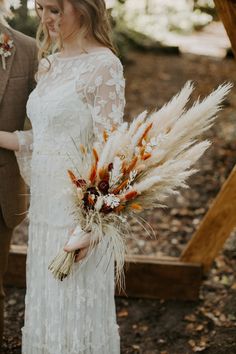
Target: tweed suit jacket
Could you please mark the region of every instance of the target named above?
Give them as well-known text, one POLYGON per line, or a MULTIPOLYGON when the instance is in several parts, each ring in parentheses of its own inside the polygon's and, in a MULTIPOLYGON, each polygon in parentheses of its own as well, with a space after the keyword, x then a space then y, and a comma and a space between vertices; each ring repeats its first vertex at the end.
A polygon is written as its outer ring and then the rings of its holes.
MULTIPOLYGON (((34 77, 37 66, 37 52, 35 40, 19 32, 5 26, 0 23, 0 33, 6 33, 13 41, 13 48, 11 52, 11 56, 6 58, 6 70, 3 70, 0 60, 0 130, 5 131, 12 132, 23 129, 26 113, 26 104, 29 94, 35 85, 34 77)), ((0 208, 5 222, 8 227, 12 228, 22 221, 25 216, 27 206, 26 193, 26 187, 21 177, 14 152, 0 148, 0 208)))

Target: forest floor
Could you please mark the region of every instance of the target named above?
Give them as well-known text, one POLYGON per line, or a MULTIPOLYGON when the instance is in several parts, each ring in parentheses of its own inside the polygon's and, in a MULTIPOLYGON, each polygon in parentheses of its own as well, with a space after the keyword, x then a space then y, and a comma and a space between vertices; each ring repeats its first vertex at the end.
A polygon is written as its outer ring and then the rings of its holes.
MULTIPOLYGON (((198 352, 206 354, 236 354, 236 236, 233 232, 223 250, 216 259, 209 273, 204 279, 200 292, 199 300, 193 302, 116 298, 118 322, 120 326, 122 354, 134 353, 149 354, 190 354, 198 352)), ((139 239, 130 241, 129 252, 133 254, 179 256, 196 229, 235 164, 236 158, 236 91, 235 87, 224 103, 224 109, 216 123, 204 136, 212 141, 212 145, 198 164, 199 172, 192 176, 189 182, 190 188, 183 191, 179 197, 169 200, 168 208, 164 210, 156 210, 142 215, 153 226, 157 239, 146 238, 143 231, 135 221, 131 221, 132 229, 139 239)), ((236 82, 236 64, 234 60, 192 54, 172 55, 163 55, 133 51, 129 53, 125 64, 126 88, 126 120, 147 108, 151 110, 159 108, 178 92, 187 80, 191 80, 195 83, 196 89, 193 98, 206 95, 218 85, 226 81, 236 82)), ((23 325, 25 289, 9 288, 6 291, 5 325, 6 323, 3 353, 12 354, 20 353, 21 341, 20 329, 23 325)), ((13 242, 20 244, 26 242, 26 237, 18 229, 13 242)))

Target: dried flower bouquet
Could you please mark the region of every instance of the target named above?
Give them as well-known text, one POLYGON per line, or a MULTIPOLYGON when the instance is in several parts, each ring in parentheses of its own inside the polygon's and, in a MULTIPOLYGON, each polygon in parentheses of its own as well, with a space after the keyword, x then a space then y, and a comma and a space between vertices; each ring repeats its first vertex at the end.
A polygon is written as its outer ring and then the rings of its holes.
MULTIPOLYGON (((120 126, 115 128, 109 136, 105 130, 103 147, 96 142, 91 151, 86 151, 85 147, 81 146, 81 153, 89 163, 81 174, 82 167, 78 164, 75 171, 67 171, 73 184, 76 198, 75 212, 79 225, 72 237, 71 243, 82 238, 86 232, 91 232, 91 248, 104 237, 109 235, 116 264, 116 277, 119 282, 122 278, 127 235, 127 216, 155 207, 165 207, 164 202, 168 196, 179 193, 178 189, 187 187, 186 179, 196 171, 192 166, 202 155, 211 143, 206 140, 199 142, 197 139, 201 134, 212 126, 221 103, 231 88, 230 84, 222 85, 201 102, 195 102, 189 110, 184 109, 194 88, 188 81, 180 93, 158 111, 148 115, 146 111, 142 113, 130 124, 124 123, 120 126)), ((67 252, 62 250, 51 263, 49 268, 57 279, 63 280, 70 273, 77 251, 67 252)))

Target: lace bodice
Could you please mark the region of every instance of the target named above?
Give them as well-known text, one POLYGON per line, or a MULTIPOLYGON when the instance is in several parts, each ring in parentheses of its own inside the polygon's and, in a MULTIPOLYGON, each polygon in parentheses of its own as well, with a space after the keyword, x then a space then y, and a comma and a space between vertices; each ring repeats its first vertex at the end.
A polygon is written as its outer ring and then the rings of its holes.
POLYGON ((48 60, 43 59, 39 65, 38 82, 35 90, 31 94, 27 106, 27 112, 32 124, 33 132, 17 132, 19 140, 20 150, 17 156, 21 171, 25 178, 29 184, 29 179, 26 175, 29 171, 24 172, 23 170, 28 170, 29 163, 24 158, 28 159, 30 151, 34 148, 35 152, 56 153, 66 153, 72 156, 75 154, 75 143, 88 145, 95 139, 102 142, 104 128, 109 133, 114 125, 120 124, 122 120, 125 101, 124 94, 125 82, 123 76, 123 68, 118 58, 108 48, 102 48, 90 53, 85 53, 73 58, 64 58, 57 54, 49 56, 48 60))
POLYGON ((32 140, 34 140, 34 146, 39 147, 41 142, 45 143, 46 137, 50 147, 50 142, 54 142, 59 143, 58 148, 62 148, 71 137, 71 131, 78 132, 78 122, 83 134, 94 135, 96 139, 101 140, 103 130, 111 131, 113 125, 119 124, 122 120, 125 101, 124 96, 124 92, 125 82, 123 76, 123 68, 118 58, 108 49, 104 48, 90 53, 85 53, 73 58, 64 58, 57 54, 49 56, 48 60, 43 59, 39 65, 38 82, 37 86, 31 95, 27 105, 27 113, 32 122, 33 130, 36 123, 37 134, 33 139, 28 132, 19 132, 20 144, 20 151, 32 149, 32 140), (35 109, 37 109, 40 121, 36 120, 35 109), (40 104, 35 106, 35 99, 39 98, 40 104), (46 118, 50 116, 49 120, 46 118), (64 142, 63 146, 60 144, 64 142))

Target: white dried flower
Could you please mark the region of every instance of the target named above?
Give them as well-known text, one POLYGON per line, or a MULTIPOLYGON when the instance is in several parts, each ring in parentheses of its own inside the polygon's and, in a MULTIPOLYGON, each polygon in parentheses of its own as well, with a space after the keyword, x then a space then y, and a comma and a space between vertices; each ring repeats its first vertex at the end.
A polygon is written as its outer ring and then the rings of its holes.
POLYGON ((145 149, 145 153, 151 153, 153 149, 152 148, 148 143, 145 149))
POLYGON ((157 146, 158 144, 157 137, 152 137, 149 142, 149 143, 146 144, 145 152, 149 153, 152 152, 153 148, 157 146))
POLYGON ((120 203, 120 199, 113 194, 109 194, 105 196, 104 195, 103 199, 105 203, 107 206, 113 208, 111 209, 118 207, 120 203))

